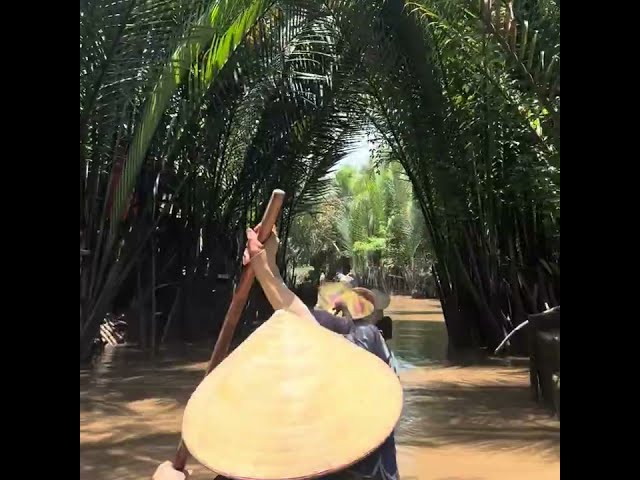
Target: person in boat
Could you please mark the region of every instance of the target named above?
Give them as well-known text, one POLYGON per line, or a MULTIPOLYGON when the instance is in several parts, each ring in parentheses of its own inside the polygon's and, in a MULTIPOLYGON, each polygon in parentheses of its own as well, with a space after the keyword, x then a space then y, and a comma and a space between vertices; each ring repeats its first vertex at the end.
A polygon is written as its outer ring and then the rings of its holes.
POLYGON ((369 289, 361 287, 356 287, 353 290, 374 305, 374 311, 369 317, 365 319, 367 323, 372 323, 380 330, 384 339, 389 341, 392 337, 392 321, 390 317, 384 315, 384 310, 390 305, 390 296, 384 292, 377 289, 369 289))
POLYGON ((350 270, 346 275, 342 273, 341 272, 337 273, 336 277, 338 281, 345 284, 350 287, 356 287, 357 283, 355 278, 355 274, 350 270))
MULTIPOLYGON (((311 283, 305 284, 299 289, 298 294, 302 300, 322 325, 339 333, 346 334, 344 325, 337 329, 335 323, 345 324, 342 322, 338 322, 330 317, 327 307, 331 302, 336 302, 336 316, 339 312, 345 318, 348 314, 339 300, 341 292, 346 289, 338 285, 343 285, 350 291, 363 297, 374 306, 373 312, 366 317, 365 322, 375 324, 382 333, 385 340, 390 340, 392 336, 392 321, 390 317, 384 315, 384 309, 388 307, 390 303, 389 295, 377 289, 369 289, 361 287, 352 287, 345 281, 336 281, 335 283, 325 284, 318 286, 311 283), (321 296, 317 295, 319 291, 323 292, 321 296)), ((354 275, 351 271, 350 275, 354 275)))
POLYGON ((334 314, 326 310, 316 309, 318 297, 318 287, 312 284, 308 284, 299 290, 297 296, 312 314, 317 322, 325 328, 339 334, 344 335, 350 332, 351 327, 351 323, 347 308, 341 303, 337 302, 334 310, 334 314), (342 316, 337 315, 344 310, 348 313, 342 316))
MULTIPOLYGON (((349 333, 353 326, 351 324, 353 320, 347 304, 339 299, 336 300, 334 307, 335 310, 333 316, 329 311, 316 308, 318 299, 318 287, 313 285, 306 285, 306 288, 300 290, 298 295, 303 302, 322 326, 331 330, 337 333, 345 335, 349 333)), ((359 325, 372 324, 376 326, 381 333, 384 340, 390 340, 392 337, 392 319, 384 314, 384 309, 390 304, 390 297, 385 293, 379 290, 374 289, 370 290, 362 287, 357 287, 352 290, 374 305, 374 311, 369 315, 357 319, 359 325)))
MULTIPOLYGON (((214 387, 216 376, 221 376, 220 371, 225 363, 239 363, 236 352, 248 350, 259 341, 255 337, 265 336, 265 332, 274 324, 273 318, 284 312, 291 317, 296 318, 295 322, 288 318, 290 329, 307 329, 307 333, 293 336, 301 344, 295 350, 297 354, 296 359, 279 358, 280 362, 302 361, 299 357, 304 356, 307 351, 318 348, 318 344, 335 342, 332 335, 320 334, 321 331, 331 330, 337 333, 344 332, 343 337, 359 347, 375 355, 386 364, 386 368, 397 382, 384 390, 390 394, 388 398, 377 398, 365 403, 357 402, 358 408, 374 408, 370 403, 379 402, 380 413, 358 415, 345 404, 358 399, 350 398, 343 398, 331 405, 327 405, 316 398, 312 400, 316 408, 331 410, 327 419, 336 415, 340 418, 340 412, 346 409, 349 413, 344 416, 342 425, 333 425, 333 429, 339 428, 343 433, 334 439, 335 445, 317 445, 316 462, 326 461, 330 463, 317 473, 300 476, 301 470, 294 473, 289 471, 276 478, 322 478, 328 480, 357 479, 362 478, 377 480, 397 480, 398 474, 393 427, 398 418, 393 419, 393 424, 386 436, 375 441, 372 436, 369 446, 362 454, 337 469, 341 457, 345 457, 351 445, 342 445, 344 438, 352 429, 364 431, 358 436, 351 436, 355 444, 367 440, 367 434, 375 430, 380 431, 379 424, 384 423, 384 418, 394 418, 394 408, 402 406, 401 397, 398 405, 397 377, 391 373, 391 356, 387 346, 379 331, 371 322, 369 316, 353 315, 343 303, 337 302, 336 307, 345 315, 344 319, 334 315, 332 320, 326 322, 327 318, 318 320, 303 301, 292 293, 282 281, 276 264, 277 238, 273 234, 263 246, 258 240, 256 231, 250 229, 247 233, 248 240, 244 258, 245 265, 250 263, 265 294, 276 312, 273 317, 255 332, 203 381, 189 401, 195 405, 204 394, 198 396, 200 390, 214 387), (326 328, 310 328, 308 320, 317 325, 322 325, 326 328), (327 454, 326 449, 332 450, 336 459, 327 454), (302 348, 304 342, 309 342, 309 348, 302 348)), ((233 473, 230 467, 222 468, 217 464, 226 456, 212 448, 199 448, 199 443, 206 442, 205 437, 201 432, 190 434, 188 428, 193 423, 192 429, 202 429, 202 422, 188 421, 197 415, 189 415, 190 411, 204 410, 204 405, 199 407, 187 405, 183 427, 183 437, 189 449, 196 459, 216 472, 224 472, 226 476, 219 476, 218 479, 231 478, 275 478, 271 476, 251 476, 245 472, 233 473), (195 445, 190 444, 189 437, 195 445)), ((355 388, 352 382, 358 382, 364 395, 379 384, 390 382, 389 378, 384 379, 376 361, 368 365, 370 369, 354 376, 355 362, 352 366, 350 362, 332 367, 330 372, 323 372, 331 378, 326 388, 314 390, 314 395, 325 395, 330 387, 355 388), (346 383, 346 378, 351 376, 351 380, 346 383)), ((170 462, 165 462, 157 470, 152 480, 184 480, 188 478, 188 473, 174 470, 170 462)), ((325 351, 326 355, 322 360, 317 357, 310 358, 310 362, 316 362, 316 367, 327 368, 329 363, 336 361, 339 352, 345 345, 338 341, 332 348, 325 351)), ((264 375, 238 375, 233 377, 229 376, 224 378, 237 378, 236 382, 264 382, 264 375), (253 381, 245 377, 254 377, 253 381)), ((354 310, 371 312, 375 309, 365 294, 360 294, 359 298, 362 303, 354 310)), ((281 378, 282 382, 275 382, 268 387, 278 391, 289 384, 301 380, 297 378, 281 378)), ((211 437, 218 437, 224 433, 225 420, 221 419, 213 425, 211 437)), ((294 398, 303 397, 304 387, 299 392, 292 388, 287 389, 288 395, 294 398)), ((310 375, 311 381, 318 381, 322 376, 319 370, 310 368, 317 375, 310 375)), ((304 444, 315 432, 310 431, 307 435, 296 436, 304 444)), ((210 416, 211 411, 217 411, 214 405, 208 405, 204 417, 210 416)), ((211 403, 220 402, 220 396, 210 396, 211 403)), ((304 451, 304 445, 296 444, 291 449, 304 451)), ((315 429, 322 429, 328 426, 316 422, 315 429)), ((367 363, 371 357, 367 353, 367 360, 359 357, 359 362, 367 363)), ((252 458, 251 462, 254 466, 261 463, 252 458)), ((295 426, 296 422, 289 422, 284 418, 285 423, 295 426)), ((298 429, 303 427, 305 422, 298 422, 298 429)), ((234 456, 234 451, 227 451, 227 456, 234 456)), ((286 414, 290 415, 295 409, 287 409, 286 414)), ((273 443, 277 443, 278 435, 274 434, 273 443)), ((347 351, 350 356, 354 354, 352 348, 347 351)), ((287 469, 286 465, 279 465, 279 469, 287 469)), ((242 448, 248 448, 251 453, 250 446, 244 444, 242 448)), ((291 464, 291 459, 280 463, 291 464)), ((269 457, 257 455, 264 460, 269 457)), ((323 435, 324 444, 328 437, 323 435)), ((229 465, 234 463, 230 460, 226 460, 229 465)), ((286 350, 292 350, 288 344, 286 350)), ((252 456, 245 454, 245 459, 252 456)), ((239 468, 246 468, 243 464, 239 468)))

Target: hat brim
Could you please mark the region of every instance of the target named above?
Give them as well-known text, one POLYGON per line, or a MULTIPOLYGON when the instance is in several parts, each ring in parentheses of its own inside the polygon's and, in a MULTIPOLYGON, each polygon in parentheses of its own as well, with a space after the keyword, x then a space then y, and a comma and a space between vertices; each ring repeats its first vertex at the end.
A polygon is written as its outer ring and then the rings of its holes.
POLYGON ((356 290, 341 282, 327 283, 321 286, 318 291, 318 308, 332 312, 338 302, 342 302, 348 309, 352 319, 357 320, 365 318, 372 314, 375 309, 373 302, 369 300, 365 297, 357 293, 356 290))
POLYGON ((374 310, 383 310, 389 306, 390 302, 390 296, 382 291, 375 289, 371 290, 363 287, 357 287, 353 288, 354 293, 355 292, 373 300, 374 310))
POLYGON ((318 477, 342 470, 363 458, 378 447, 392 432, 400 416, 402 405, 402 388, 394 372, 380 359, 342 337, 309 320, 298 318, 287 312, 278 311, 260 327, 203 380, 190 399, 184 413, 182 432, 185 443, 193 457, 212 471, 228 477, 244 480, 294 480, 318 477))

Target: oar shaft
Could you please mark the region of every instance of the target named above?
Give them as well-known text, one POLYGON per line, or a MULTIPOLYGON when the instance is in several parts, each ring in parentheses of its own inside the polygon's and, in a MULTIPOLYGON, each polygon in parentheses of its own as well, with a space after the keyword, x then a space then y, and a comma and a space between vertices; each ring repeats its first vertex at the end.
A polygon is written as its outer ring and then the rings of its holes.
MULTIPOLYGON (((253 269, 248 266, 243 269, 237 288, 234 293, 228 310, 224 320, 206 371, 205 377, 226 357, 238 323, 247 301, 255 276, 253 269)), ((277 189, 273 192, 262 219, 258 240, 265 243, 271 233, 282 207, 285 195, 284 191, 277 189)), ((186 447, 181 439, 173 464, 174 468, 180 471, 184 470, 189 454, 186 447)))

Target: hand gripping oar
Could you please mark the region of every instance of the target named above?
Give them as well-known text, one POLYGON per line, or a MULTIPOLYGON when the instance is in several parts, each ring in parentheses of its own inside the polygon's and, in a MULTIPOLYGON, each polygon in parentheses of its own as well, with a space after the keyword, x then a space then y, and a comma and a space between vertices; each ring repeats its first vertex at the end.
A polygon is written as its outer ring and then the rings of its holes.
MULTIPOLYGON (((224 320, 206 371, 205 377, 226 357, 233 336, 241 315, 245 307, 255 276, 253 269, 248 265, 242 271, 239 283, 234 293, 228 310, 224 320)), ((269 203, 262 218, 261 227, 258 238, 260 242, 265 242, 271 233, 281 209, 285 195, 284 191, 277 189, 272 192, 269 203)), ((173 464, 174 468, 179 471, 183 471, 189 456, 189 452, 181 439, 173 464)))

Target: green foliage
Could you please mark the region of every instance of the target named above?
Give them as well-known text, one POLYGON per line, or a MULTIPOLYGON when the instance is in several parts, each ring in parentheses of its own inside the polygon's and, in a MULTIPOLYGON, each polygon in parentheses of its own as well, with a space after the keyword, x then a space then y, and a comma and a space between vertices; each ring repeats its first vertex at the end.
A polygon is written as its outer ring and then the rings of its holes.
POLYGON ((279 226, 287 272, 307 263, 318 273, 351 265, 374 284, 401 277, 407 286, 433 265, 451 337, 455 346, 494 345, 528 314, 559 303, 560 79, 559 1, 388 0, 84 0, 80 6, 80 248, 90 253, 81 257, 81 349, 91 341, 99 323, 128 285, 134 284, 141 308, 153 309, 158 284, 178 284, 187 305, 194 280, 237 271, 244 227, 257 221, 272 188, 283 188, 288 195, 279 226), (327 174, 365 131, 382 147, 367 170, 341 169, 333 178, 327 174))
POLYGON ((311 264, 332 276, 348 262, 356 274, 367 283, 385 287, 391 275, 402 280, 393 284, 398 291, 411 292, 416 286, 416 281, 427 276, 431 264, 426 231, 423 218, 414 203, 411 186, 404 176, 401 166, 395 162, 389 162, 383 166, 370 165, 361 169, 343 165, 335 174, 333 194, 324 200, 319 213, 300 216, 294 222, 289 245, 298 262, 311 264))
POLYGON ((288 193, 281 224, 285 243, 290 220, 296 212, 312 210, 329 185, 325 174, 346 151, 351 138, 361 130, 361 123, 350 108, 352 97, 335 93, 349 91, 352 71, 349 46, 335 41, 339 36, 334 12, 318 2, 242 0, 177 1, 157 0, 81 1, 80 204, 81 248, 91 253, 81 258, 81 351, 89 345, 99 325, 132 275, 140 277, 141 302, 152 304, 158 279, 150 271, 169 277, 164 280, 189 288, 194 277, 238 272, 239 249, 236 243, 244 228, 258 220, 261 208, 273 188, 282 188, 288 193), (167 262, 160 267, 151 269, 158 261, 167 262))

